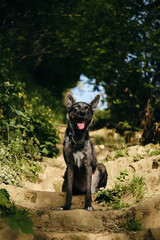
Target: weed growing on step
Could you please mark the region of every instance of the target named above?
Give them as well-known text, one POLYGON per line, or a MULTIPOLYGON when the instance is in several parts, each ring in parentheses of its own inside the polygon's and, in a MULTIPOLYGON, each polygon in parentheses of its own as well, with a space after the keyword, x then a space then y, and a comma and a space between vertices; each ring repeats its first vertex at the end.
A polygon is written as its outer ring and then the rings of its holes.
POLYGON ((137 203, 141 201, 142 201, 143 197, 144 198, 145 191, 144 187, 145 189, 145 184, 144 177, 137 177, 134 175, 130 183, 129 182, 129 187, 128 185, 129 189, 128 190, 132 193, 135 198, 135 203, 137 203))
POLYGON ((133 158, 133 159, 135 162, 140 160, 144 158, 143 157, 142 155, 137 153, 133 158))
POLYGON ((105 146, 106 140, 103 136, 95 136, 94 141, 95 139, 95 144, 98 145, 104 144, 105 146))
POLYGON ((29 234, 33 234, 33 223, 31 219, 29 218, 29 214, 27 210, 16 207, 13 202, 11 202, 9 193, 5 190, 7 189, 0 189, 0 217, 4 217, 8 223, 10 227, 11 228, 15 230, 21 229, 22 232, 29 234))
POLYGON ((122 225, 120 225, 128 231, 140 231, 144 230, 144 226, 142 222, 142 218, 130 218, 132 219, 127 219, 125 223, 122 223, 122 225))
POLYGON ((114 158, 116 159, 122 157, 128 157, 129 156, 127 147, 121 147, 123 148, 118 148, 116 149, 114 158))
POLYGON ((151 152, 151 156, 156 156, 160 154, 160 151, 158 150, 153 151, 151 152))
POLYGON ((145 182, 143 177, 139 177, 133 176, 132 180, 129 181, 128 176, 127 170, 125 170, 121 172, 120 176, 117 177, 118 181, 115 182, 115 186, 111 189, 103 190, 98 191, 95 195, 95 201, 97 201, 99 203, 103 203, 104 206, 111 207, 114 209, 120 209, 125 207, 129 207, 129 203, 126 203, 122 200, 126 197, 125 196, 131 195, 133 199, 135 199, 134 203, 140 202, 144 197, 145 190, 144 192, 144 190, 145 182))
POLYGON ((120 174, 117 178, 120 182, 124 182, 127 178, 128 180, 128 173, 127 169, 124 169, 124 170, 120 172, 120 174))

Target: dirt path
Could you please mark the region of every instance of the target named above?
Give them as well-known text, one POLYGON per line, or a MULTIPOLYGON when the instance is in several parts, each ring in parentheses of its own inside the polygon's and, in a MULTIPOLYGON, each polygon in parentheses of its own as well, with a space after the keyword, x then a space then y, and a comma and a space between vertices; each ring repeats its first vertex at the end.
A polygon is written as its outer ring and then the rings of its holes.
MULTIPOLYGON (((153 239, 160 240, 160 153, 160 146, 151 144, 144 146, 137 145, 114 149, 119 146, 120 136, 112 130, 103 129, 90 133, 96 149, 98 160, 104 163, 108 171, 109 177, 107 188, 111 189, 121 171, 127 170, 128 176, 130 178, 135 175, 144 177, 145 181, 145 199, 138 204, 118 210, 110 210, 106 211, 106 207, 101 205, 94 201, 93 195, 93 206, 96 211, 90 212, 83 210, 84 204, 84 196, 73 196, 72 207, 70 211, 58 211, 59 206, 63 205, 65 201, 65 193, 61 193, 61 187, 63 180, 63 176, 65 169, 65 164, 63 160, 62 154, 56 159, 43 158, 41 165, 42 169, 36 182, 25 181, 22 188, 1 184, 0 188, 6 188, 17 205, 30 209, 31 215, 34 222, 34 236, 23 234, 19 231, 14 231, 10 229, 5 221, 0 220, 0 240, 11 240, 15 239, 20 240, 26 239, 31 240, 61 240, 104 240, 126 240, 130 239, 141 240, 153 239), (129 219, 141 219, 145 230, 136 232, 125 230, 124 224, 129 219)), ((64 126, 60 126, 61 136, 63 138, 64 130, 64 126)), ((138 141, 138 133, 132 141, 138 141)), ((128 201, 128 195, 125 200, 128 201)))

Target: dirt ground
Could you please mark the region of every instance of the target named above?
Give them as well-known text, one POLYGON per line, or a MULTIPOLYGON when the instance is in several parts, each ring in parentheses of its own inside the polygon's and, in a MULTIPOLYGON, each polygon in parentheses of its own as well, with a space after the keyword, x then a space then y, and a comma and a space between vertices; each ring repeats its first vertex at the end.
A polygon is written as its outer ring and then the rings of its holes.
MULTIPOLYGON (((160 240, 160 153, 160 146, 151 144, 144 146, 140 145, 139 140, 142 134, 138 132, 131 133, 127 131, 123 138, 113 130, 103 129, 90 132, 91 139, 94 143, 97 155, 98 161, 104 163, 108 171, 109 178, 106 189, 112 189, 117 178, 122 171, 126 170, 130 179, 134 176, 144 177, 145 181, 145 195, 143 200, 136 204, 130 204, 130 207, 117 210, 111 209, 106 211, 106 207, 94 201, 95 197, 93 195, 93 206, 96 211, 90 212, 84 210, 84 196, 73 196, 71 211, 59 211, 58 208, 65 203, 65 193, 61 193, 61 189, 65 168, 65 164, 62 155, 62 145, 60 145, 61 153, 56 159, 45 158, 39 163, 42 168, 38 178, 34 182, 25 180, 22 185, 22 188, 1 184, 0 188, 6 188, 15 204, 29 209, 34 223, 34 235, 30 235, 24 234, 19 231, 11 230, 4 220, 0 219, 0 240, 61 240, 126 240, 130 239, 141 240, 160 240), (122 227, 124 222, 128 219, 142 219, 144 229, 141 231, 129 231, 122 227), (127 145, 123 144, 126 139, 127 145)), ((59 126, 61 138, 63 138, 65 126, 59 126)))

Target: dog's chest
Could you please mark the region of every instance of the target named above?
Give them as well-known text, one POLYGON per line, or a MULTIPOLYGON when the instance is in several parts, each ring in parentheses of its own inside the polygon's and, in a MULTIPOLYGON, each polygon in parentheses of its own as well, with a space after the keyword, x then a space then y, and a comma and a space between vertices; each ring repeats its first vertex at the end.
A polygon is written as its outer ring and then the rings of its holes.
POLYGON ((75 165, 79 168, 83 165, 83 161, 85 154, 82 152, 80 151, 76 151, 78 152, 73 153, 74 161, 75 165))

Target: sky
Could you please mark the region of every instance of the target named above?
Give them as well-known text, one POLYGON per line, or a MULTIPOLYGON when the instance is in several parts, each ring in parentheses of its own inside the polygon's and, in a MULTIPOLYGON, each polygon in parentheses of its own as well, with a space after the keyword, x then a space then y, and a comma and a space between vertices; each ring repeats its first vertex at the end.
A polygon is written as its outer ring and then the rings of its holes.
MULTIPOLYGON (((103 87, 99 87, 99 91, 95 90, 94 89, 93 85, 89 84, 88 83, 88 78, 86 76, 82 75, 80 77, 80 81, 77 87, 76 87, 71 90, 76 101, 81 101, 89 103, 93 100, 96 95, 99 94, 101 95, 101 100, 102 98, 102 97, 106 96, 104 92, 104 91, 103 87)), ((100 102, 98 106, 99 109, 102 110, 106 108, 107 108, 107 103, 102 103, 100 99, 100 102)))

